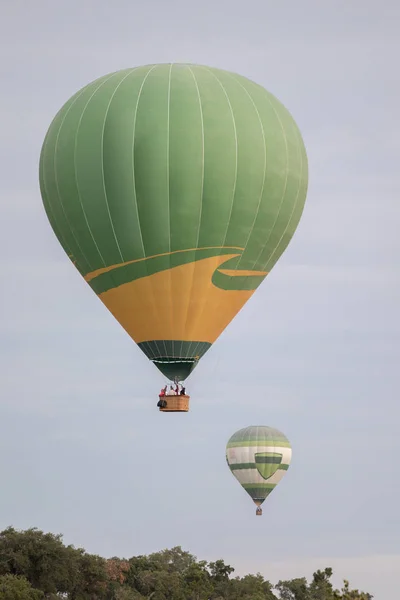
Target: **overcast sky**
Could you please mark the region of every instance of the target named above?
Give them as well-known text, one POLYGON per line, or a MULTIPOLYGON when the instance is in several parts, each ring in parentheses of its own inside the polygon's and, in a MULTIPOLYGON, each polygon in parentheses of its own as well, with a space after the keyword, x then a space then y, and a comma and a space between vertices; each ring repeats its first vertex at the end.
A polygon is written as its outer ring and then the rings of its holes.
POLYGON ((222 557, 241 574, 258 571, 271 580, 307 575, 330 564, 335 569, 337 585, 344 576, 380 600, 394 600, 400 567, 399 398, 400 321, 399 228, 400 88, 398 62, 400 54, 400 3, 396 0, 310 0, 278 2, 267 0, 219 0, 187 1, 71 0, 67 2, 15 0, 3 3, 0 12, 1 93, 0 98, 1 287, 0 302, 0 526, 35 527, 63 533, 65 541, 104 555, 132 556, 179 545, 206 560, 222 557), (38 182, 38 159, 43 138, 55 113, 68 98, 89 81, 114 70, 156 62, 193 62, 235 71, 265 86, 288 107, 302 131, 309 158, 310 186, 304 214, 291 244, 269 277, 201 362, 188 385, 193 410, 187 415, 159 414, 154 405, 163 379, 99 301, 63 252, 42 208, 38 182), (293 444, 293 461, 287 475, 266 502, 262 519, 256 518, 254 505, 230 473, 225 462, 225 441, 238 429, 251 424, 278 427, 293 444))

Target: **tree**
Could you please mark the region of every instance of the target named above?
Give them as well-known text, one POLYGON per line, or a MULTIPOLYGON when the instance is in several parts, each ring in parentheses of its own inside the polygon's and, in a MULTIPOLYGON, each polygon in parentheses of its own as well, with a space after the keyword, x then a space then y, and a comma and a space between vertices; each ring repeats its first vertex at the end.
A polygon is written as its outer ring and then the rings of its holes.
POLYGON ((91 600, 93 599, 100 600, 107 597, 107 582, 106 560, 99 556, 88 554, 82 549, 72 549, 72 562, 74 566, 73 573, 73 577, 71 577, 68 592, 68 598, 71 600, 91 600))
POLYGON ((33 588, 25 577, 15 575, 8 574, 0 576, 0 600, 41 600, 44 595, 42 591, 33 588))
POLYGON ((332 574, 332 568, 325 568, 324 571, 318 570, 313 575, 313 579, 309 587, 309 595, 311 600, 333 600, 334 596, 333 587, 330 581, 332 574))
POLYGON ((130 565, 128 561, 114 557, 105 561, 105 568, 107 575, 108 580, 117 582, 122 585, 126 579, 126 575, 129 570, 130 565))
POLYGON ((127 586, 120 586, 116 591, 114 596, 114 600, 146 600, 144 596, 143 596, 138 592, 127 586))
POLYGON ((208 600, 213 590, 213 586, 211 582, 211 578, 207 568, 207 561, 193 562, 186 570, 184 576, 184 581, 185 597, 188 600, 208 600))
POLYGON ((234 572, 234 568, 230 566, 225 564, 223 560, 220 559, 216 561, 209 563, 209 567, 212 579, 216 582, 223 582, 228 580, 230 574, 234 572))
POLYGON ((296 579, 285 581, 280 580, 275 587, 276 590, 278 590, 280 600, 310 600, 307 581, 305 578, 296 578, 296 579))
POLYGON ((232 600, 252 599, 253 600, 276 600, 276 596, 273 594, 272 587, 269 581, 266 581, 262 575, 258 573, 257 575, 247 575, 242 578, 236 578, 231 582, 233 583, 232 590, 232 600))
POLYGON ((350 590, 349 585, 349 581, 345 580, 341 592, 335 591, 334 596, 334 600, 371 600, 374 598, 371 594, 363 592, 359 592, 358 590, 350 590))
POLYGON ((370 594, 351 589, 349 583, 345 580, 341 590, 334 590, 331 583, 332 569, 328 567, 315 572, 310 583, 304 577, 280 582, 274 587, 261 574, 232 577, 235 569, 220 559, 213 562, 200 561, 193 555, 178 546, 147 555, 138 555, 127 560, 116 557, 108 559, 88 553, 82 548, 63 545, 62 536, 42 532, 35 528, 20 532, 10 527, 0 533, 0 600, 214 600, 373 600, 370 594))
POLYGON ((220 559, 214 562, 210 562, 208 566, 210 572, 212 585, 214 589, 210 599, 215 600, 230 600, 232 591, 232 582, 229 575, 234 572, 234 568, 229 565, 226 565, 222 559, 220 559))
POLYGON ((128 561, 115 557, 105 561, 105 570, 107 578, 107 591, 106 596, 111 599, 122 598, 123 594, 130 591, 128 587, 123 587, 130 566, 128 561))
POLYGON ((182 574, 192 565, 196 563, 196 557, 185 551, 179 546, 170 549, 166 549, 149 555, 150 560, 159 567, 170 572, 174 572, 182 574))
POLYGON ((42 590, 45 594, 68 591, 68 581, 70 573, 68 556, 70 551, 62 542, 62 536, 49 533, 44 533, 36 528, 32 528, 22 532, 17 531, 10 527, 0 532, 0 575, 6 574, 19 575, 26 577, 33 587, 42 590))
POLYGON ((98 556, 87 554, 84 550, 64 545, 60 534, 45 533, 35 528, 20 532, 10 527, 0 533, 0 574, 20 575, 26 578, 34 588, 41 590, 47 598, 50 594, 66 594, 70 600, 89 600, 95 595, 98 599, 105 596, 107 576, 105 559, 98 556))
POLYGON ((153 600, 186 600, 184 595, 181 577, 176 573, 170 573, 160 570, 158 571, 143 571, 139 576, 137 586, 137 590, 146 598, 153 600))

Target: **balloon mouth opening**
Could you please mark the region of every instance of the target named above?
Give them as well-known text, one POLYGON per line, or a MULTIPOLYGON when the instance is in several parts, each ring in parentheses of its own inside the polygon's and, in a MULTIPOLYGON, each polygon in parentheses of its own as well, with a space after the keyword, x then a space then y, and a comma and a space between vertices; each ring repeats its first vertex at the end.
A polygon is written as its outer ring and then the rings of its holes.
POLYGON ((198 361, 191 359, 179 359, 175 360, 167 359, 164 360, 160 359, 153 359, 153 361, 152 362, 156 364, 159 363, 171 364, 178 363, 189 363, 193 364, 198 361))
POLYGON ((198 360, 190 359, 174 359, 161 359, 157 358, 152 360, 153 363, 164 376, 168 379, 176 383, 182 382, 186 380, 192 372, 198 363, 198 360))

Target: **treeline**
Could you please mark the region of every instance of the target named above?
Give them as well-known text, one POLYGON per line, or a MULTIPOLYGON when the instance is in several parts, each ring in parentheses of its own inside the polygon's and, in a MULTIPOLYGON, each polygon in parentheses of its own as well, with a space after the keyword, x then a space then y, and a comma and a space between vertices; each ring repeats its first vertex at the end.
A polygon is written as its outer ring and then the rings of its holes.
POLYGON ((11 527, 0 532, 0 600, 111 600, 299 600, 370 600, 374 597, 368 593, 351 590, 346 580, 341 590, 335 590, 330 582, 332 572, 330 568, 314 573, 311 582, 301 578, 278 582, 275 586, 258 574, 234 577, 234 569, 221 559, 214 562, 198 561, 194 556, 178 547, 161 551, 145 556, 136 556, 129 559, 112 558, 107 559, 88 553, 83 549, 64 545, 62 536, 43 532, 35 528, 19 531, 11 527))

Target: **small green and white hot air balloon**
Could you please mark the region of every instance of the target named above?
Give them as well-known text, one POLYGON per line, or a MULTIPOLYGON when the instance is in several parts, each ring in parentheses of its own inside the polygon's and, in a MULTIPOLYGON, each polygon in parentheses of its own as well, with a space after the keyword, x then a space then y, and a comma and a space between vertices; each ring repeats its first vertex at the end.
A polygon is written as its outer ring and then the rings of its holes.
POLYGON ((283 477, 290 465, 292 450, 289 441, 283 433, 276 429, 266 426, 249 426, 238 431, 232 435, 227 444, 226 451, 226 458, 228 466, 233 474, 252 499, 257 506, 256 515, 262 515, 261 505, 267 497, 283 477))

